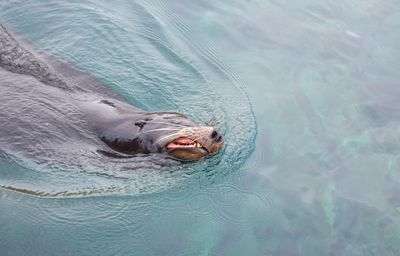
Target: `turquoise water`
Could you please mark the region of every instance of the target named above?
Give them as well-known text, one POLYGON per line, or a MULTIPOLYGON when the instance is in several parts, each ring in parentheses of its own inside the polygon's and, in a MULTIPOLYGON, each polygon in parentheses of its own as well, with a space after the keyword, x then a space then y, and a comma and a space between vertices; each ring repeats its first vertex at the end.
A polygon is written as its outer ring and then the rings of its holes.
POLYGON ((37 159, 6 149, 7 158, 0 163, 0 186, 21 190, 0 189, 0 255, 399 255, 400 248, 400 89, 398 68, 400 64, 400 3, 396 1, 239 1, 112 1, 15 1, 0 2, 1 21, 37 48, 76 65, 95 76, 136 106, 149 111, 178 111, 187 113, 198 122, 219 126, 226 139, 226 148, 220 156, 197 164, 186 164, 179 170, 144 170, 120 172, 121 163, 100 163, 91 160, 90 149, 76 144, 62 147, 79 149, 79 167, 74 159, 66 157, 60 168, 47 164, 52 155, 37 159), (43 197, 33 196, 26 191, 35 192, 43 197))

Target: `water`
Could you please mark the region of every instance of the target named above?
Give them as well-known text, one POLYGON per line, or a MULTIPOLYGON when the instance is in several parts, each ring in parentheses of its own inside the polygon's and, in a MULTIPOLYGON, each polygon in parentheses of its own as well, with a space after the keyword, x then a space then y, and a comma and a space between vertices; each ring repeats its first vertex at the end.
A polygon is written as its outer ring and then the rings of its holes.
MULTIPOLYGON (((73 63, 97 78, 136 106, 149 111, 167 110, 185 112, 198 122, 210 122, 221 127, 226 139, 226 148, 222 155, 194 165, 185 165, 180 169, 149 169, 120 172, 126 163, 107 163, 93 154, 91 144, 80 142, 36 150, 49 154, 30 157, 29 152, 15 152, 1 143, 0 186, 20 190, 0 189, 0 248, 3 255, 396 255, 400 253, 400 167, 400 93, 398 68, 400 64, 400 33, 400 3, 396 1, 251 1, 246 3, 238 1, 217 2, 213 1, 118 1, 1 1, 0 16, 4 23, 37 48, 56 57, 73 63), (74 156, 81 160, 82 168, 74 160, 74 156), (31 196, 33 192, 43 197, 31 196)), ((33 105, 34 100, 26 90, 22 95, 11 85, 5 92, 25 99, 33 105)), ((62 106, 68 106, 67 98, 57 94, 62 106)))

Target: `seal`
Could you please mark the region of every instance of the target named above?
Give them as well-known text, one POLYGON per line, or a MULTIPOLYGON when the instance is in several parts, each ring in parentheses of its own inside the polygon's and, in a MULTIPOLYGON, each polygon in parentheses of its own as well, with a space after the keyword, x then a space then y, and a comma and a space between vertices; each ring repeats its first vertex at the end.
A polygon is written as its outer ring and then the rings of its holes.
POLYGON ((120 153, 129 155, 157 153, 166 154, 170 157, 182 161, 192 161, 199 160, 205 157, 214 155, 221 151, 224 143, 221 135, 215 128, 207 126, 200 126, 189 119, 186 115, 175 112, 144 112, 128 104, 114 100, 106 100, 80 103, 80 107, 85 114, 89 123, 100 139, 112 149, 120 153))
POLYGON ((172 158, 182 161, 195 161, 220 152, 223 146, 222 136, 214 127, 201 126, 190 120, 183 114, 172 112, 144 112, 125 102, 121 96, 112 92, 105 86, 90 75, 80 71, 71 65, 41 52, 40 53, 8 31, 0 23, 0 70, 1 78, 0 85, 5 93, 0 93, 0 116, 2 120, 14 120, 3 123, 0 129, 0 137, 8 141, 0 142, 0 149, 13 144, 15 151, 39 158, 49 155, 63 155, 62 159, 58 157, 57 162, 66 158, 65 153, 60 153, 59 149, 65 149, 56 143, 61 141, 69 146, 79 143, 80 147, 92 145, 90 126, 96 134, 95 141, 103 151, 104 143, 114 151, 105 153, 110 156, 122 156, 114 153, 121 153, 126 156, 155 153, 165 154, 172 158), (41 85, 49 85, 48 89, 41 85), (87 120, 81 120, 82 115, 87 120))

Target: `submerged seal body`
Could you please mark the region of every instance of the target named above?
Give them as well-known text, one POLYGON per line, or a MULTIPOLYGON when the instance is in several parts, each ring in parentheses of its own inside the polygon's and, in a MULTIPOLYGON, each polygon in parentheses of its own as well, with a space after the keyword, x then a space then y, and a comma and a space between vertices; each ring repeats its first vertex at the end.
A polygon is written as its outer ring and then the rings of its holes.
POLYGON ((140 153, 144 154, 155 153, 163 153, 175 159, 183 161, 189 161, 198 160, 217 153, 221 150, 223 143, 222 137, 215 128, 206 126, 200 126, 188 119, 186 115, 175 112, 144 112, 139 110, 128 104, 114 100, 102 100, 93 102, 86 102, 79 104, 82 110, 85 114, 89 123, 101 140, 114 150, 121 153, 132 155, 140 153))

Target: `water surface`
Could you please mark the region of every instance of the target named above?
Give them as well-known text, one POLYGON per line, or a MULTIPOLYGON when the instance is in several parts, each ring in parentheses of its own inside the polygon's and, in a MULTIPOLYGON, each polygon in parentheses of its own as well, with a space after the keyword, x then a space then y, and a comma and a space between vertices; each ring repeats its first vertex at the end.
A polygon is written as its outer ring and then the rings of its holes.
MULTIPOLYGON (((119 163, 104 163, 91 154, 92 147, 80 148, 79 161, 73 161, 78 144, 55 148, 54 154, 38 159, 3 146, 1 150, 0 185, 40 193, 40 197, 5 189, 0 189, 0 247, 3 255, 343 255, 398 255, 400 242, 400 183, 400 93, 398 68, 400 64, 400 4, 396 1, 248 1, 227 1, 219 3, 214 1, 119 1, 3 1, 0 5, 0 16, 3 22, 36 48, 73 64, 92 75, 134 105, 149 111, 167 110, 185 112, 198 122, 215 124, 221 128, 226 138, 227 147, 221 156, 196 164, 164 170, 144 168, 137 171, 119 172, 119 163)), ((1 87, 1 93, 12 92, 1 87)))

